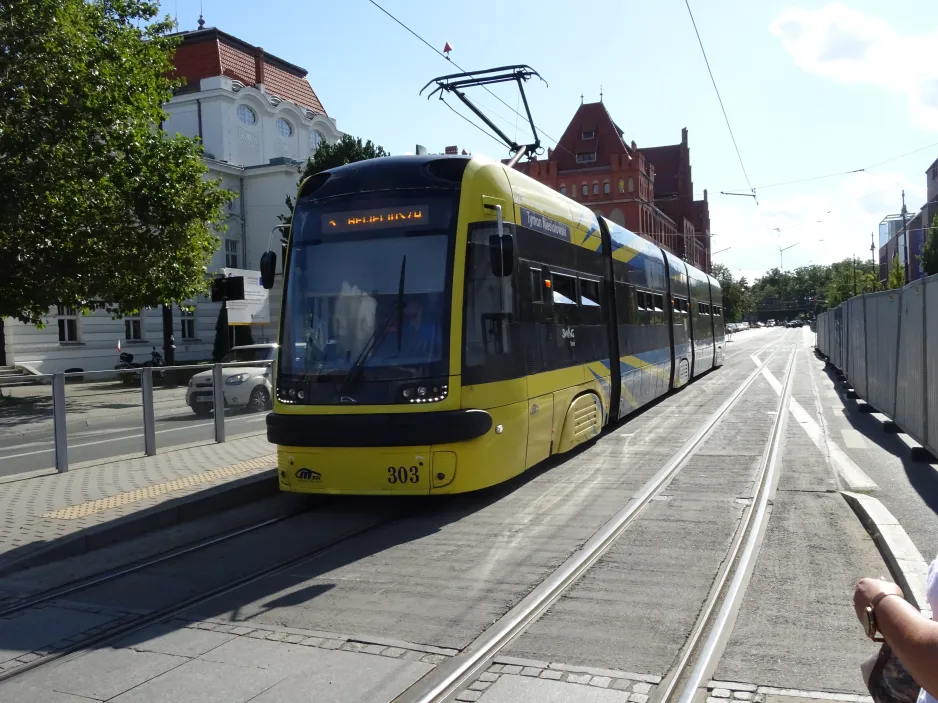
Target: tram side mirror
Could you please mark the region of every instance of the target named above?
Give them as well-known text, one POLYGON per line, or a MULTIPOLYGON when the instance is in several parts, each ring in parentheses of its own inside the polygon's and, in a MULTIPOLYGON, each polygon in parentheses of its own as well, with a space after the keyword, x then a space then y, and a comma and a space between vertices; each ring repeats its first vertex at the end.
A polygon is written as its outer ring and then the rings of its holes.
POLYGON ((264 289, 270 290, 274 287, 276 264, 277 257, 275 252, 268 251, 261 255, 260 262, 261 283, 264 289))
POLYGON ((498 277, 507 277, 512 275, 513 265, 513 250, 514 248, 512 235, 508 234, 501 236, 494 234, 489 237, 489 243, 490 261, 493 274, 498 277))

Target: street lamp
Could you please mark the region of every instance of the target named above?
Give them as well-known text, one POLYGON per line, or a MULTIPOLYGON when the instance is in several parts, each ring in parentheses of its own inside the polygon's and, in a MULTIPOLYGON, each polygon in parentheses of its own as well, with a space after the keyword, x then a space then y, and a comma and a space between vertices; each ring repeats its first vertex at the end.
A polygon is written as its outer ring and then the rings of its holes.
POLYGON ((780 248, 780 270, 782 271, 784 270, 783 265, 783 252, 798 245, 798 243, 796 243, 784 248, 780 248))

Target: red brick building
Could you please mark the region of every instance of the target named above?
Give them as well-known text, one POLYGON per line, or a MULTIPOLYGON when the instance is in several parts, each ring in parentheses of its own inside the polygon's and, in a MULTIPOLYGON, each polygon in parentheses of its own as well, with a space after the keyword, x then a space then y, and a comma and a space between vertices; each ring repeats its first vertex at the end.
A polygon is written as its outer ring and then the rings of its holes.
POLYGON ((682 130, 681 144, 639 149, 634 140, 627 144, 623 132, 615 123, 602 102, 581 104, 555 148, 548 150, 546 160, 535 160, 518 164, 518 169, 539 181, 588 206, 597 213, 665 247, 701 269, 710 271, 710 233, 709 210, 706 191, 703 200, 694 201, 686 128, 682 130))

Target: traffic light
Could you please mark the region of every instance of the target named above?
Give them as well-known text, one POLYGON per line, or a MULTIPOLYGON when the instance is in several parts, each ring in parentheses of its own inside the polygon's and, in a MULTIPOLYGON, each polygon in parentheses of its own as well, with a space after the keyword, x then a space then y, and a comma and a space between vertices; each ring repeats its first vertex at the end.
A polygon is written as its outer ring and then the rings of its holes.
POLYGON ((212 280, 211 287, 211 300, 215 302, 239 300, 244 300, 244 278, 241 276, 234 276, 230 277, 219 277, 212 280))

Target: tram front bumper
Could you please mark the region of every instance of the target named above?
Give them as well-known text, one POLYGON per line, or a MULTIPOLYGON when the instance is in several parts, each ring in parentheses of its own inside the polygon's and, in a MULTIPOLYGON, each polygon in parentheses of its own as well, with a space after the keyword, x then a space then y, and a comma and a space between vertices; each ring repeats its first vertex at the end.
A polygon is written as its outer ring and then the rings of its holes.
POLYGON ((393 494, 410 495, 427 495, 434 489, 442 488, 453 481, 456 473, 457 455, 451 451, 433 451, 429 445, 424 447, 339 448, 281 447, 278 451, 278 471, 281 490, 296 492, 334 494, 381 495, 393 494))

